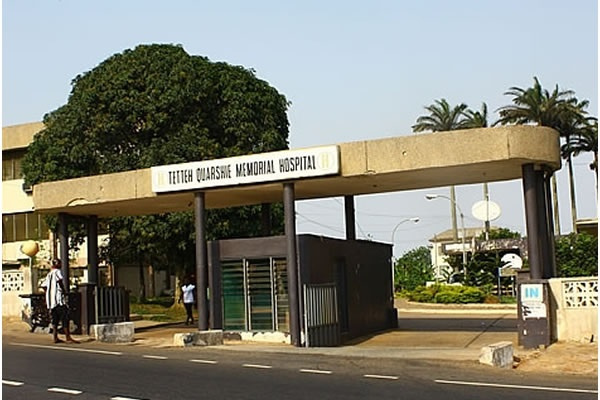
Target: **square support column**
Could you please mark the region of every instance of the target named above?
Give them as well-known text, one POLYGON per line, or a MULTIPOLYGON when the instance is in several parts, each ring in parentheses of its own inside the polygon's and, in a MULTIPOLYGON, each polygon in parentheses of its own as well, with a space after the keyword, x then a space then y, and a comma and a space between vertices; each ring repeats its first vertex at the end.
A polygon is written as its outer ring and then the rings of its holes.
POLYGON ((344 197, 345 222, 346 234, 346 240, 356 240, 355 212, 354 203, 354 196, 348 195, 344 197))
POLYGON ((527 233, 527 240, 530 270, 530 275, 531 279, 547 279, 557 276, 554 246, 554 233, 552 227, 552 206, 550 192, 550 185, 549 178, 543 170, 536 170, 534 164, 527 164, 522 167, 523 190, 524 192, 525 212, 527 233))
POLYGON ((301 347, 300 328, 300 307, 298 275, 296 237, 295 216, 295 189, 293 183, 284 183, 284 190, 285 231, 286 238, 287 257, 288 290, 290 318, 290 328, 291 344, 297 347, 301 347))
POLYGON ((87 247, 88 269, 88 283, 92 285, 98 285, 98 267, 99 263, 98 250, 98 217, 94 215, 88 217, 87 226, 87 247))
POLYGON ((542 176, 544 194, 542 193, 546 200, 546 207, 544 211, 546 212, 546 231, 544 232, 547 242, 542 250, 546 253, 544 257, 549 262, 543 266, 542 274, 544 279, 554 278, 558 276, 557 270, 555 250, 555 235, 553 217, 553 207, 551 182, 553 174, 549 172, 542 176))
POLYGON ((196 253, 196 277, 198 313, 198 327, 200 331, 208 330, 209 325, 209 321, 207 295, 208 269, 207 247, 206 238, 205 209, 205 192, 196 192, 194 205, 195 209, 195 221, 196 243, 195 247, 196 253))
POLYGON ((538 186, 537 182, 538 178, 533 164, 527 164, 522 166, 522 175, 524 198, 526 226, 527 235, 528 255, 530 270, 530 275, 531 279, 542 279, 542 269, 541 246, 539 232, 539 225, 538 198, 539 194, 537 191, 538 186))
POLYGON ((64 288, 68 294, 70 290, 69 275, 70 270, 69 267, 69 246, 68 223, 68 215, 64 213, 58 213, 58 239, 60 243, 60 254, 59 258, 61 259, 61 271, 63 276, 63 280, 64 288))

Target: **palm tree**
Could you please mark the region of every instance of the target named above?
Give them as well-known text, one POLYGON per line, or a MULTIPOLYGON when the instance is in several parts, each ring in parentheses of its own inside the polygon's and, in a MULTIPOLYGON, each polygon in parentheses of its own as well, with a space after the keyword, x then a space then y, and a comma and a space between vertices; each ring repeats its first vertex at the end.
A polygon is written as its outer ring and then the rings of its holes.
POLYGON ((579 127, 579 129, 570 136, 566 144, 561 147, 561 151, 563 154, 567 153, 571 156, 577 156, 583 152, 592 152, 594 157, 592 162, 589 166, 596 176, 596 196, 598 192, 598 120, 594 117, 589 117, 585 119, 585 124, 579 127))
MULTIPOLYGON (((464 113, 467 108, 466 104, 462 103, 454 107, 450 106, 446 99, 442 98, 441 100, 435 100, 434 104, 424 107, 430 114, 418 117, 415 125, 412 126, 413 132, 419 132, 430 131, 435 132, 456 130, 466 128, 465 124, 464 113)), ((456 216, 456 198, 455 187, 453 184, 450 188, 450 194, 453 240, 458 242, 458 234, 456 216)))
POLYGON ((488 111, 487 104, 483 101, 481 111, 474 111, 470 109, 466 109, 463 113, 465 119, 463 123, 465 128, 484 128, 488 126, 488 111))
POLYGON ((463 117, 463 112, 467 109, 467 105, 463 103, 451 108, 446 99, 442 98, 441 100, 436 100, 435 103, 424 108, 431 114, 418 117, 415 125, 412 126, 413 132, 419 132, 430 131, 434 132, 455 130, 464 128, 464 120, 460 119, 463 117))
POLYGON ((571 138, 580 136, 584 130, 590 130, 590 119, 585 117, 587 113, 585 110, 590 103, 586 100, 580 102, 574 97, 562 103, 560 108, 558 129, 560 134, 567 141, 561 147, 561 157, 567 161, 569 182, 569 189, 571 204, 572 230, 576 231, 577 210, 576 205, 574 176, 572 158, 574 154, 570 146, 571 138))
MULTIPOLYGON (((586 112, 582 109, 587 106, 587 102, 578 103, 574 96, 574 92, 570 90, 560 90, 557 84, 551 93, 542 87, 537 77, 534 77, 534 87, 524 89, 517 87, 512 87, 504 94, 513 96, 513 104, 497 109, 501 118, 493 124, 532 124, 554 128, 568 142, 569 131, 560 131, 563 124, 568 113, 586 112), (582 104, 582 108, 577 107, 582 104)), ((560 234, 560 227, 556 178, 553 173, 552 178, 552 184, 554 216, 554 229, 556 234, 560 234)))
POLYGON ((572 90, 560 91, 557 84, 552 94, 542 87, 537 77, 534 77, 534 83, 533 87, 525 89, 517 87, 512 87, 503 94, 513 96, 513 105, 504 106, 498 109, 500 119, 494 123, 494 125, 519 124, 535 124, 539 126, 555 127, 558 123, 558 110, 563 103, 574 95, 572 90))
MULTIPOLYGON (((484 101, 482 104, 481 111, 474 111, 470 109, 466 109, 463 113, 465 119, 463 124, 465 128, 486 128, 488 125, 488 110, 487 105, 484 101)), ((483 193, 484 201, 489 201, 489 192, 488 183, 484 181, 483 186, 483 193)), ((485 221, 485 227, 486 241, 489 237, 490 227, 490 221, 485 221)))

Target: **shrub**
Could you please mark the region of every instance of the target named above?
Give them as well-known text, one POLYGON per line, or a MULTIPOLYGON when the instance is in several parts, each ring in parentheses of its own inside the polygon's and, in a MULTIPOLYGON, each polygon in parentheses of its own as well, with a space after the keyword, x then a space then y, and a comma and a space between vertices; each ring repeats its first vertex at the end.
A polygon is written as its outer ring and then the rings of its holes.
POLYGON ((457 303, 481 303, 485 297, 485 293, 481 290, 475 287, 461 287, 458 296, 457 303))
POLYGON ((419 302, 431 302, 444 304, 459 303, 482 303, 485 297, 485 292, 476 287, 441 285, 433 285, 428 287, 419 286, 413 291, 408 293, 409 300, 419 302))
POLYGON ((419 302, 433 302, 438 289, 439 289, 440 285, 434 285, 429 287, 421 286, 416 287, 413 291, 407 292, 409 300, 419 302))

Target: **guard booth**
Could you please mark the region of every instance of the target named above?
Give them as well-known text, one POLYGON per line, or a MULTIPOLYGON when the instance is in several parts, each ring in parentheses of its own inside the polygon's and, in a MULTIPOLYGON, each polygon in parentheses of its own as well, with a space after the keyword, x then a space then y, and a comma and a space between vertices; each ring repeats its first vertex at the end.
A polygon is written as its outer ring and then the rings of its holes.
MULTIPOLYGON (((300 302, 301 330, 305 339, 303 344, 313 346, 336 346, 347 340, 397 326, 397 315, 393 306, 391 263, 391 246, 387 244, 360 240, 344 240, 311 235, 297 235, 300 302)), ((212 241, 208 243, 209 275, 214 293, 211 293, 210 319, 213 326, 231 332, 272 332, 289 333, 289 310, 286 259, 286 238, 282 236, 212 241)))

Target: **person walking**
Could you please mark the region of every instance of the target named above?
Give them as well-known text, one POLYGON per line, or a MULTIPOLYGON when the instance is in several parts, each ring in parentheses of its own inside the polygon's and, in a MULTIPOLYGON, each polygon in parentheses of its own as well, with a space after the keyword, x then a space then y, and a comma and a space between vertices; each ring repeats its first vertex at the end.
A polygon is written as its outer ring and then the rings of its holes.
POLYGON ((45 289, 46 295, 46 304, 50 314, 54 343, 59 343, 64 342, 58 336, 58 326, 60 321, 64 330, 67 342, 76 343, 80 343, 72 338, 70 332, 68 310, 66 300, 66 291, 63 282, 63 276, 60 269, 61 265, 61 261, 57 259, 53 259, 51 263, 51 270, 41 285, 45 289))
POLYGON ((189 276, 184 279, 184 284, 181 288, 181 295, 179 299, 179 303, 183 301, 187 316, 185 324, 194 324, 193 313, 193 306, 195 303, 195 285, 191 283, 189 276))

